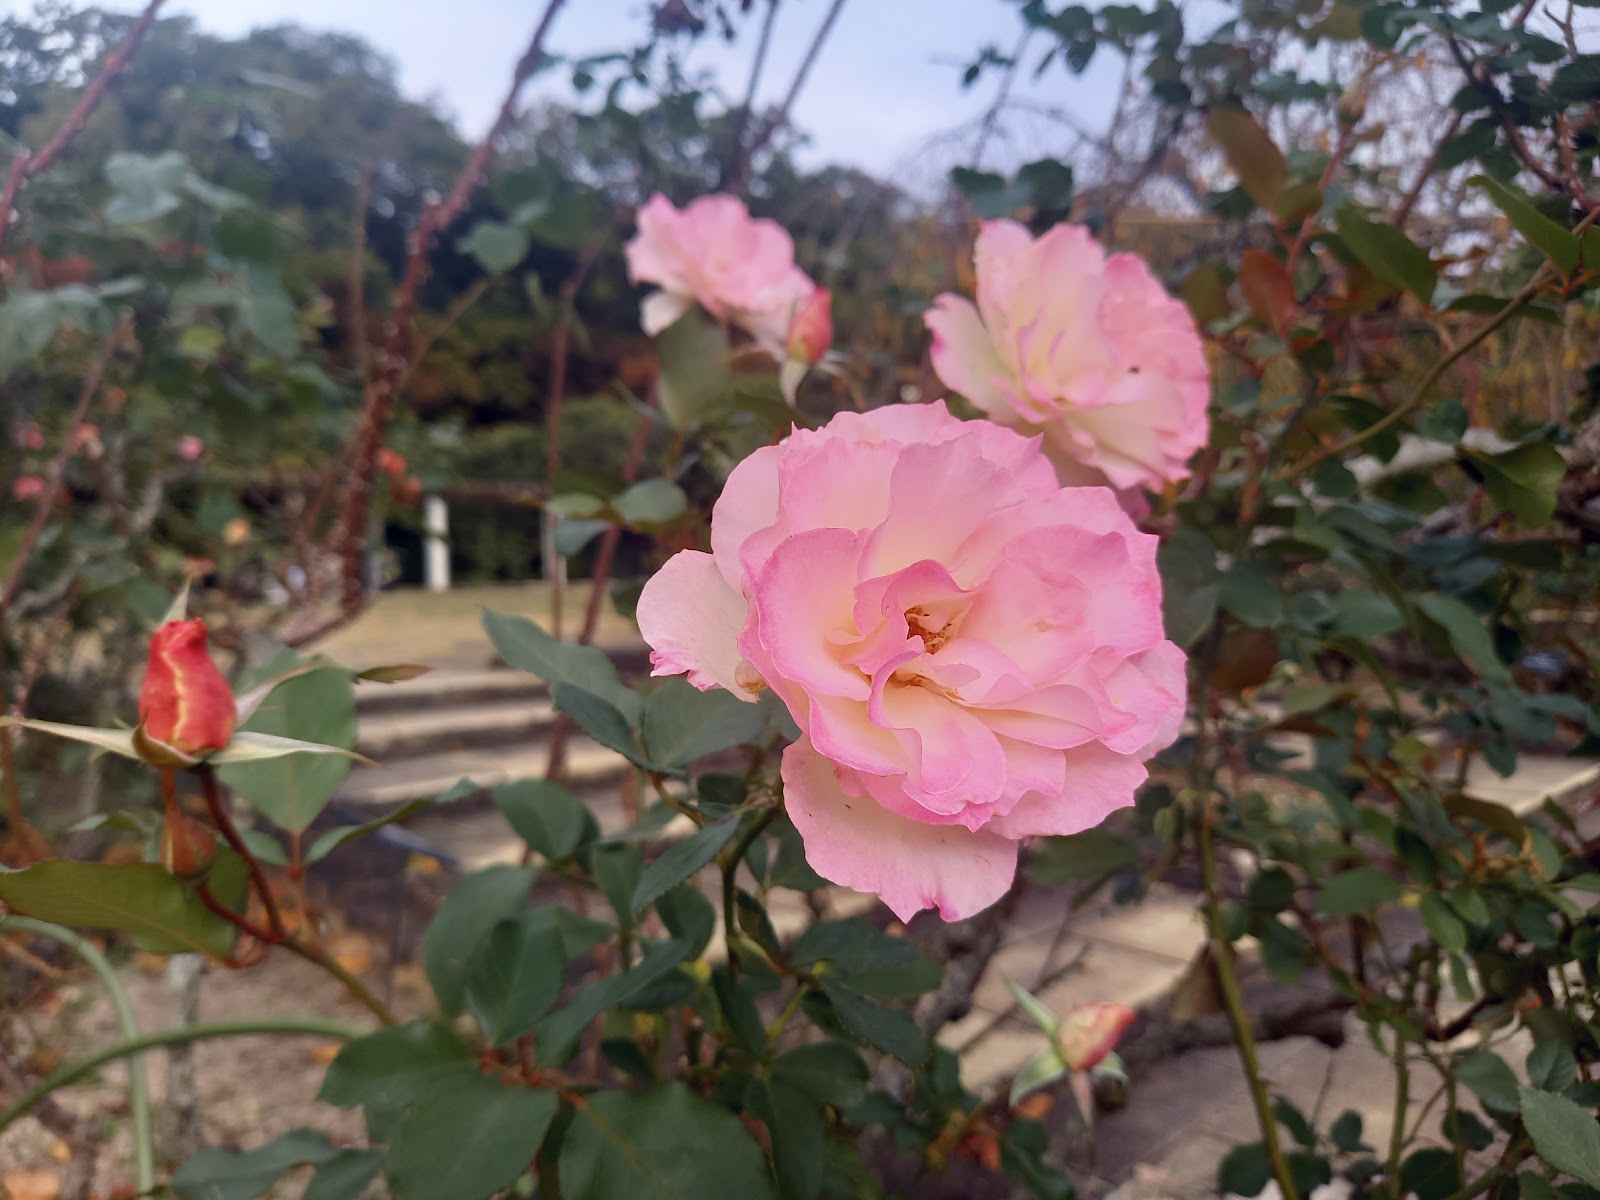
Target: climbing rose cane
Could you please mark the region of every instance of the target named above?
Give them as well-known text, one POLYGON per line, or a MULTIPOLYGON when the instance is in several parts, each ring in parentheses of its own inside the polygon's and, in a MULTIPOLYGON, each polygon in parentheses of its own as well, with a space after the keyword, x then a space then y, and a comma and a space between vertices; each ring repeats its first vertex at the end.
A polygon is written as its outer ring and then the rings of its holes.
POLYGON ((1107 488, 1062 488, 1038 441, 986 422, 960 422, 940 403, 840 414, 826 426, 756 451, 733 471, 713 512, 710 554, 687 550, 674 556, 643 590, 637 614, 657 675, 684 673, 701 690, 720 686, 749 701, 770 687, 803 731, 781 761, 786 804, 814 870, 834 882, 877 894, 903 919, 931 905, 948 921, 967 917, 999 899, 1014 878, 1019 838, 1082 831, 1129 804, 1146 776, 1144 759, 1176 738, 1185 696, 1184 654, 1163 637, 1155 538, 1138 532, 1107 488))
POLYGON ((1104 483, 1123 491, 1141 488, 1155 491, 1188 475, 1188 459, 1207 442, 1209 374, 1199 333, 1185 305, 1169 296, 1141 259, 1125 252, 1107 256, 1083 226, 1059 224, 1035 240, 1016 222, 997 220, 984 223, 976 242, 977 304, 951 294, 940 295, 923 319, 933 334, 932 363, 940 379, 1000 423, 1044 436, 1044 450, 1057 465, 1062 483, 1104 483))
POLYGON ((145 737, 192 758, 226 747, 238 722, 237 703, 224 677, 209 657, 205 622, 199 618, 167 622, 153 634, 146 673, 140 696, 140 728, 145 737))

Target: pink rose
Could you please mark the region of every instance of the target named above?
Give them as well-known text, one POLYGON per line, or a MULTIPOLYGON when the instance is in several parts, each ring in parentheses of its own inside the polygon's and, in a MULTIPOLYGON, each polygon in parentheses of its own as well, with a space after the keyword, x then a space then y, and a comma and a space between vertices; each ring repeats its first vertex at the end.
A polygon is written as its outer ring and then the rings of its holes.
POLYGON ((190 462, 198 461, 204 454, 205 450, 203 441, 199 437, 192 435, 183 435, 177 439, 175 448, 178 456, 185 461, 190 462))
POLYGON ((43 449, 45 442, 44 434, 41 428, 36 422, 28 421, 18 428, 14 438, 17 446, 23 450, 36 451, 43 449))
POLYGON ((1045 452, 1056 462, 1062 483, 1107 483, 1116 489, 1157 489, 1188 476, 1188 459, 1207 442, 1209 375, 1200 337, 1186 306, 1169 296, 1137 256, 1121 252, 1107 257, 1084 227, 1062 223, 1035 240, 1016 222, 986 221, 976 241, 977 305, 955 295, 941 295, 923 319, 934 335, 932 363, 941 380, 1003 424, 1043 435, 1045 452))
POLYGON ((45 493, 47 486, 46 482, 42 477, 35 475, 24 475, 15 480, 12 486, 12 495, 15 500, 22 501, 37 499, 45 493))
POLYGON ((1155 538, 1138 532, 1107 488, 1062 488, 1038 441, 988 423, 955 420, 941 402, 839 414, 828 425, 756 451, 732 472, 714 509, 710 554, 687 550, 672 557, 643 590, 637 614, 657 675, 684 674, 700 689, 723 687, 748 700, 769 686, 786 705, 803 733, 782 755, 785 802, 815 870, 834 882, 876 893, 903 919, 931 905, 948 921, 969 916, 997 900, 1013 881, 1019 838, 1082 831, 1131 803, 1146 774, 1144 759, 1176 738, 1186 689, 1183 653, 1163 636, 1155 538))
POLYGON ((646 297, 641 308, 642 329, 652 336, 664 330, 697 303, 718 320, 745 327, 757 340, 782 345, 794 312, 816 286, 795 265, 792 239, 775 221, 752 218, 741 201, 730 195, 704 196, 693 201, 680 211, 658 192, 637 213, 638 234, 624 247, 632 281, 658 284, 662 289, 646 297))

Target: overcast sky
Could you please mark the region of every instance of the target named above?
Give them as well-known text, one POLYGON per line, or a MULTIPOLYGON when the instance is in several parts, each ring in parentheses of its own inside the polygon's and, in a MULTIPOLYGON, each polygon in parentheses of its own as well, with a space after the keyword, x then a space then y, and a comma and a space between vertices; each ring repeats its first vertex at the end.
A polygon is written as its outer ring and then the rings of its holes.
MULTIPOLYGON (((975 120, 992 100, 997 80, 991 75, 968 92, 960 89, 960 69, 984 43, 1012 49, 1021 30, 1016 0, 847 0, 793 115, 798 126, 815 138, 809 161, 847 162, 889 177, 916 167, 915 154, 930 138, 975 120)), ((487 125, 543 5, 541 0, 169 0, 168 11, 193 15, 204 29, 235 36, 258 26, 284 22, 357 34, 397 61, 403 91, 414 97, 435 97, 468 136, 475 136, 487 125)), ((558 19, 548 48, 570 56, 612 48, 643 31, 647 0, 569 0, 558 19)), ((786 88, 826 8, 827 0, 782 0, 761 98, 774 103, 786 88)), ((1113 64, 1098 61, 1082 81, 1055 67, 1036 83, 1026 71, 1013 94, 1074 107, 1089 124, 1103 114, 1113 64)), ((747 36, 730 47, 711 35, 701 39, 691 62, 712 69, 732 96, 743 97, 757 22, 749 21, 747 36)), ((569 92, 554 73, 529 90, 531 95, 569 92)), ((28 11, 33 0, 0 0, 0 12, 28 11)), ((137 11, 139 0, 102 0, 109 10, 137 11)), ((1044 48, 1036 43, 1028 58, 1034 62, 1044 48)))

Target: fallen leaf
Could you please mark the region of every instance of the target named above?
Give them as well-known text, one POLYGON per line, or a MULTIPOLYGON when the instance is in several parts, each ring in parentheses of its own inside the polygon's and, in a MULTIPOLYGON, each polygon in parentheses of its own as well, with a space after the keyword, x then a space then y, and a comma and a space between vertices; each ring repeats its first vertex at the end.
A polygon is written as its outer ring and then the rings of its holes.
POLYGON ((9 1200, 57 1200, 61 1191, 61 1174, 52 1168, 9 1171, 0 1176, 0 1184, 9 1200))

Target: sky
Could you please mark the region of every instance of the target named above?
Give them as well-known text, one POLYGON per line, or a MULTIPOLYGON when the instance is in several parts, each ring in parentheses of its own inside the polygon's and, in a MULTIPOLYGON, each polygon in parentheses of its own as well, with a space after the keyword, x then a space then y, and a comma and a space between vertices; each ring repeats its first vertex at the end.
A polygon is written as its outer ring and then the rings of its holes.
MULTIPOLYGON (((843 162, 889 178, 916 171, 931 139, 977 120, 992 101, 998 78, 990 75, 965 92, 959 82, 963 66, 987 43, 1011 51, 1022 29, 1015 0, 847 0, 794 110, 794 123, 814 139, 802 162, 843 162)), ((359 35, 395 60, 404 93, 416 98, 433 97, 470 138, 487 127, 544 4, 541 0, 169 0, 168 12, 190 14, 207 31, 235 37, 259 26, 287 22, 359 35)), ((646 28, 647 0, 568 0, 546 46, 569 57, 618 47, 646 28)), ((782 0, 759 100, 772 104, 782 97, 827 7, 828 0, 782 0)), ((1056 67, 1039 80, 1022 71, 1012 95, 1071 107, 1090 125, 1103 118, 1114 77, 1109 63, 1097 62, 1081 80, 1056 67)), ((712 70, 733 99, 743 98, 758 22, 748 19, 743 38, 730 47, 713 35, 701 38, 689 62, 712 70)), ((553 72, 530 85, 528 97, 571 95, 562 73, 553 72)), ((33 0, 0 0, 0 13, 29 11, 33 0)), ((137 11, 139 0, 101 0, 108 10, 137 11)), ((1027 59, 1036 62, 1044 47, 1036 41, 1027 59)))

